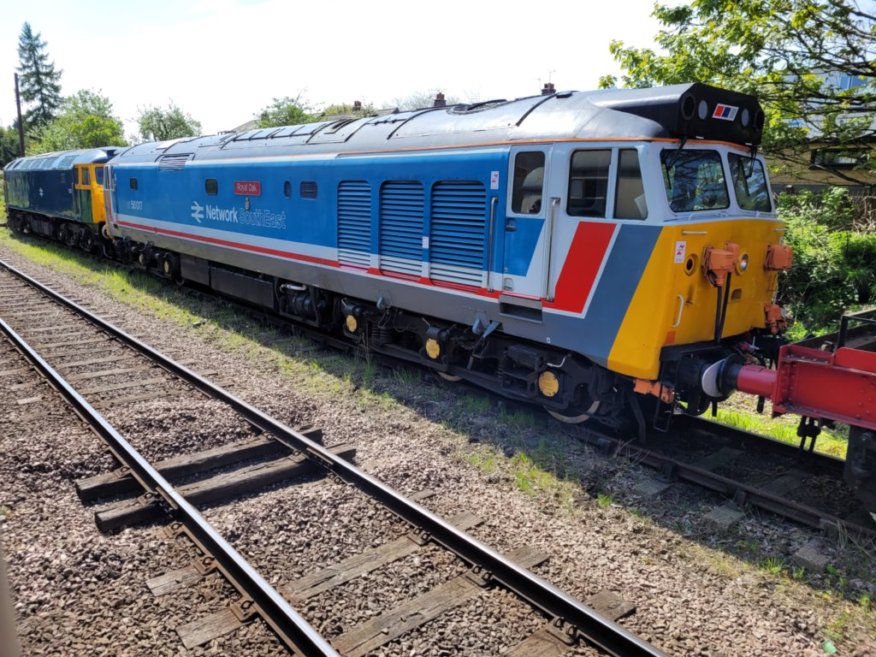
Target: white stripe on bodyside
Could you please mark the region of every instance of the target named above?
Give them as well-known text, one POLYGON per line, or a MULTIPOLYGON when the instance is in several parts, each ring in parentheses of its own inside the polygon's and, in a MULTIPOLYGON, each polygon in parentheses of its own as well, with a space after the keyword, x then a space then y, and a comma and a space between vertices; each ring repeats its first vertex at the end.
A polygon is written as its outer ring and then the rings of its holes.
MULTIPOLYGON (((192 234, 198 236, 237 242, 242 244, 281 251, 292 252, 305 256, 314 257, 330 260, 336 260, 337 249, 328 247, 292 241, 285 239, 270 238, 246 233, 240 233, 211 228, 128 215, 117 214, 114 221, 125 221, 159 229, 192 234)), ((129 228, 120 225, 120 229, 129 228)))

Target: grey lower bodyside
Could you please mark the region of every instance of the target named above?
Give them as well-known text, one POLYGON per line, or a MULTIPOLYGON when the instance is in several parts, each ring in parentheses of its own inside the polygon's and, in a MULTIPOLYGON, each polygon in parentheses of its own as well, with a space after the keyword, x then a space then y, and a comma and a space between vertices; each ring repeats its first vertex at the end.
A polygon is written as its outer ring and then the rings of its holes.
POLYGON ((148 243, 155 247, 328 290, 342 296, 374 303, 381 299, 389 306, 471 327, 479 318, 484 327, 492 321, 501 322, 500 330, 506 334, 578 353, 602 366, 607 365, 608 351, 593 352, 587 345, 605 345, 609 350, 614 339, 606 340, 599 330, 600 321, 584 321, 583 317, 543 312, 541 321, 520 318, 500 312, 500 305, 497 299, 451 294, 447 289, 416 285, 385 278, 379 280, 351 271, 232 250, 223 247, 192 242, 123 226, 114 226, 113 233, 141 243, 148 243))

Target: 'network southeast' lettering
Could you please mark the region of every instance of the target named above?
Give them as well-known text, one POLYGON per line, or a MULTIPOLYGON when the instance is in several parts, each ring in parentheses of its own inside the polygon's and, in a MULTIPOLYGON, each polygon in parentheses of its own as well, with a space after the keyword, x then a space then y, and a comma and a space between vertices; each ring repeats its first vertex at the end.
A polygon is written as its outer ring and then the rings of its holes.
POLYGON ((227 209, 214 206, 207 204, 205 210, 207 218, 212 220, 233 223, 238 223, 237 208, 233 208, 227 209))

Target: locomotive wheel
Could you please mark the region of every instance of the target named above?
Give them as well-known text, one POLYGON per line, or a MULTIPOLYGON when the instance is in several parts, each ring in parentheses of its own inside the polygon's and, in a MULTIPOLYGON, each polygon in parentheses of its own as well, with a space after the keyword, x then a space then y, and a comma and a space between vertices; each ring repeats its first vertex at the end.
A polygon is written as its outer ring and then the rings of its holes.
POLYGON ((169 278, 173 278, 177 270, 175 258, 172 254, 165 254, 161 261, 162 271, 165 276, 169 278))
POLYGON ((85 231, 82 236, 80 243, 80 247, 85 251, 89 253, 93 253, 96 245, 93 233, 89 231, 85 231))
POLYGON ((555 419, 566 424, 579 424, 588 420, 595 414, 598 409, 600 404, 599 400, 597 400, 592 402, 586 413, 575 415, 567 415, 553 409, 547 407, 543 407, 545 411, 555 419))

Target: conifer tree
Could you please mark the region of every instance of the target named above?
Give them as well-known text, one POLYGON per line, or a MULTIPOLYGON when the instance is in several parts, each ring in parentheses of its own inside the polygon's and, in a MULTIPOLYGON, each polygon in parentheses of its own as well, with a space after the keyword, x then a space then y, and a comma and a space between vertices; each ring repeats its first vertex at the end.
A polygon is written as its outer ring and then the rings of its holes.
POLYGON ((60 93, 60 80, 62 71, 56 69, 46 50, 46 42, 42 41, 40 33, 34 33, 29 23, 25 22, 20 35, 18 48, 19 60, 18 71, 22 101, 31 106, 26 113, 25 120, 28 127, 37 130, 44 128, 56 115, 62 101, 60 93))

